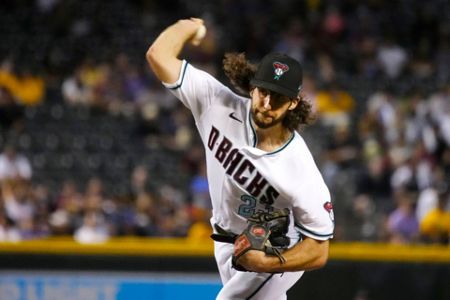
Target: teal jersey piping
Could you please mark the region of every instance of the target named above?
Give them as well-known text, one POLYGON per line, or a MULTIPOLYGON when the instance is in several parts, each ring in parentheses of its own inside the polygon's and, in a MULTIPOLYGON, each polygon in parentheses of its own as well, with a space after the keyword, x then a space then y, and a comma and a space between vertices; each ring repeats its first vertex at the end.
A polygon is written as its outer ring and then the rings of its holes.
MULTIPOLYGON (((281 151, 287 147, 294 138, 295 137, 295 133, 293 131, 292 134, 288 141, 280 148, 272 152, 270 152, 263 155, 272 155, 277 153, 281 151)), ((252 130, 254 136, 253 147, 256 147, 258 141, 256 131, 251 121, 251 111, 249 111, 249 114, 248 121, 252 130)))
POLYGON ((323 238, 326 237, 332 237, 333 235, 333 233, 327 234, 319 234, 307 229, 299 224, 297 223, 295 223, 295 226, 301 231, 303 231, 312 235, 315 236, 323 238))
POLYGON ((282 151, 283 150, 289 145, 294 138, 295 136, 294 132, 292 132, 291 136, 287 142, 280 148, 272 152, 265 154, 266 156, 268 155, 272 155, 282 151))
POLYGON ((184 79, 184 78, 188 64, 187 62, 185 63, 184 64, 182 72, 181 81, 178 85, 177 85, 173 87, 169 87, 170 90, 175 90, 181 87, 183 83, 184 79))
POLYGON ((251 130, 252 128, 253 136, 254 138, 252 147, 256 147, 257 143, 257 138, 256 131, 253 126, 251 120, 251 109, 250 107, 249 114, 248 121, 250 125, 251 130))

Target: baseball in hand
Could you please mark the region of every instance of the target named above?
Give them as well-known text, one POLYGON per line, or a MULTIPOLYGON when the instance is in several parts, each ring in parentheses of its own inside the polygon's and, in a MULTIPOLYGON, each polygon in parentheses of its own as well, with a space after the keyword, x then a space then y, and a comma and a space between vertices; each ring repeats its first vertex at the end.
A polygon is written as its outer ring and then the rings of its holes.
POLYGON ((197 30, 191 41, 191 42, 194 46, 198 46, 204 38, 206 34, 206 30, 207 32, 205 25, 202 24, 197 30))

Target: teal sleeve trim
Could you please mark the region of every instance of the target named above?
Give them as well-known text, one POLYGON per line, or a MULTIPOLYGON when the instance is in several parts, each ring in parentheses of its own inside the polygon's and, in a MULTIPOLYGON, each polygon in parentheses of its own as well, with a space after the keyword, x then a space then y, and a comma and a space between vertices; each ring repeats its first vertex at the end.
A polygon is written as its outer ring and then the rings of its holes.
POLYGON ((316 237, 322 239, 326 238, 330 238, 333 237, 333 232, 328 234, 320 234, 307 229, 301 225, 297 223, 296 222, 295 227, 298 228, 301 233, 303 233, 308 236, 316 237))
POLYGON ((183 83, 184 79, 184 78, 188 64, 189 63, 185 62, 183 64, 183 68, 181 74, 181 78, 180 83, 179 83, 172 87, 167 87, 171 90, 175 90, 181 87, 183 83))

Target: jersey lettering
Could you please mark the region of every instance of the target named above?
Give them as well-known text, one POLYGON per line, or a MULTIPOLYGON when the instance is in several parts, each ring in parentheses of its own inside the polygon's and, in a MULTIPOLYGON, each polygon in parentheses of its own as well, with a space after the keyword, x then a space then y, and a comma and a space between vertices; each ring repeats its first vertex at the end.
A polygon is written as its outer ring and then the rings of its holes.
POLYGON ((265 195, 260 198, 260 202, 266 205, 266 207, 272 206, 274 202, 275 199, 279 196, 279 192, 269 185, 265 192, 265 195))
POLYGON ((218 144, 218 142, 221 135, 220 131, 216 128, 212 126, 208 140, 208 147, 210 150, 215 152, 214 156, 226 171, 226 174, 230 176, 251 195, 261 203, 265 205, 266 209, 270 209, 277 197, 279 196, 279 192, 274 188, 268 182, 256 168, 250 160, 244 158, 244 154, 240 152, 238 148, 233 148, 233 144, 227 137, 223 136, 218 144), (217 148, 214 146, 219 145, 217 148))
POLYGON ((232 149, 232 150, 227 157, 226 161, 224 162, 223 166, 225 169, 228 168, 228 167, 230 163, 234 157, 234 155, 239 151, 236 149, 232 149))
POLYGON ((264 188, 267 184, 267 180, 265 178, 264 179, 260 173, 257 173, 253 179, 250 183, 247 188, 247 190, 252 196, 257 197, 258 197, 264 188))
POLYGON ((232 143, 225 137, 224 137, 217 150, 215 154, 215 157, 222 163, 232 146, 232 143))
POLYGON ((231 176, 241 161, 243 157, 243 154, 238 152, 238 149, 233 149, 227 159, 224 164, 224 168, 228 168, 226 172, 227 174, 231 176), (229 167, 227 166, 230 165, 229 167), (231 161, 231 165, 230 163, 231 161))
POLYGON ((209 137, 208 142, 208 147, 210 150, 214 150, 213 149, 217 140, 219 136, 219 131, 214 127, 212 127, 209 137))
POLYGON ((244 171, 247 169, 250 171, 250 175, 254 170, 255 168, 254 166, 250 161, 246 159, 241 165, 233 177, 235 181, 244 186, 248 179, 248 177, 243 176, 244 171))

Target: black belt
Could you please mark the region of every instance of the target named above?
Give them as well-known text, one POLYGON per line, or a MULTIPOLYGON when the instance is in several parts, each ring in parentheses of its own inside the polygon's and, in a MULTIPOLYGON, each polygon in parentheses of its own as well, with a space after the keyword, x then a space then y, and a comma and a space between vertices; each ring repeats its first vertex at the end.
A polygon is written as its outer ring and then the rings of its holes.
POLYGON ((215 233, 211 234, 211 237, 214 241, 227 243, 234 244, 235 241, 238 235, 231 232, 227 231, 221 227, 217 224, 214 224, 214 227, 217 233, 215 233))

